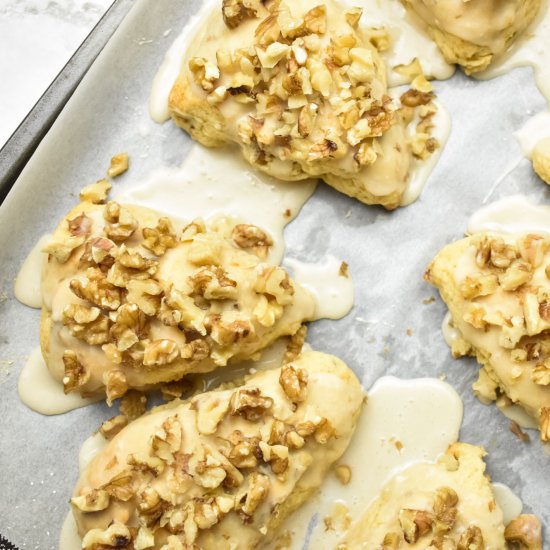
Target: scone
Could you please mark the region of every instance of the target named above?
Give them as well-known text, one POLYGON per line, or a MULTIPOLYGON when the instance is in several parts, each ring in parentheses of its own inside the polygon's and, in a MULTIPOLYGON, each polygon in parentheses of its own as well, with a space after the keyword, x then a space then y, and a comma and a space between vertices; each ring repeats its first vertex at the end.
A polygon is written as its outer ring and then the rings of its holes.
POLYGON ((421 86, 404 94, 400 100, 389 98, 386 79, 386 69, 375 45, 382 49, 388 47, 388 37, 379 29, 363 30, 359 25, 361 8, 346 9, 332 0, 319 4, 311 0, 261 2, 257 0, 224 0, 204 24, 185 53, 181 72, 170 94, 169 109, 173 120, 196 140, 209 148, 237 144, 248 162, 254 167, 282 180, 295 181, 318 176, 340 191, 369 204, 381 204, 389 209, 398 207, 407 186, 414 159, 428 157, 439 145, 432 136, 432 118, 436 111, 430 86, 423 78, 421 86), (407 127, 412 121, 413 133, 407 127))
POLYGON ((284 518, 314 494, 331 465, 342 455, 349 443, 362 407, 364 395, 357 378, 343 362, 332 356, 309 351, 283 367, 251 375, 242 386, 208 392, 184 402, 176 401, 157 409, 128 425, 95 457, 82 474, 71 501, 74 514, 85 550, 116 548, 139 550, 145 548, 169 550, 197 549, 208 550, 252 549, 271 538, 284 518))
POLYGON ((109 402, 131 389, 147 389, 152 385, 181 379, 185 374, 208 372, 234 361, 251 359, 282 335, 294 335, 314 313, 314 300, 307 291, 291 280, 283 268, 262 261, 272 240, 256 226, 220 222, 217 228, 207 228, 199 219, 185 226, 146 208, 112 202, 105 205, 83 202, 69 213, 57 228, 46 250, 50 254, 43 275, 43 312, 41 326, 41 347, 47 365, 54 377, 63 382, 66 392, 76 391, 85 396, 106 393, 109 402))
POLYGON ((538 141, 533 150, 532 155, 532 160, 533 168, 537 175, 546 183, 550 185, 550 137, 546 137, 538 141))
POLYGON ((540 521, 533 515, 520 515, 505 528, 502 511, 495 501, 489 480, 485 473, 484 452, 482 448, 462 443, 454 443, 436 463, 418 463, 395 475, 384 487, 381 493, 361 519, 352 528, 337 550, 396 550, 400 549, 453 550, 501 550, 509 547, 508 542, 520 545, 517 547, 532 550, 541 550, 542 546, 540 521))
POLYGON ((467 75, 486 69, 495 56, 504 53, 518 36, 523 32, 536 16, 540 7, 541 0, 402 0, 406 7, 417 14, 427 26, 427 30, 449 63, 456 63, 462 66, 467 75))
POLYGON ((479 380, 473 387, 481 397, 493 401, 502 393, 526 411, 538 424, 543 442, 550 439, 550 238, 537 235, 500 235, 479 233, 444 247, 432 262, 425 275, 426 280, 438 288, 451 313, 453 324, 461 335, 452 346, 455 357, 468 354, 474 355, 483 366, 479 380))

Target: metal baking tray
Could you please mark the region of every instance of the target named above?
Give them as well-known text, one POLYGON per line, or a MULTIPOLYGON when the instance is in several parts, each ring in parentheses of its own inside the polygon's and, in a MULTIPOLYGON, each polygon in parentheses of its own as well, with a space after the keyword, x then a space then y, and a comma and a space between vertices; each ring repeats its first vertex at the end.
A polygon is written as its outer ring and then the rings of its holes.
MULTIPOLYGON (((384 373, 402 377, 445 377, 464 399, 465 411, 461 440, 486 447, 488 454, 488 470, 492 477, 511 486, 524 502, 526 510, 536 512, 546 526, 550 522, 550 462, 534 433, 529 443, 521 443, 509 430, 509 421, 492 406, 484 406, 472 396, 471 386, 479 370, 472 359, 453 360, 439 329, 446 309, 440 300, 425 300, 437 294, 421 279, 427 264, 443 245, 461 236, 473 211, 499 197, 522 192, 541 202, 550 202, 550 189, 535 177, 528 161, 523 159, 512 135, 531 115, 546 108, 529 69, 520 69, 493 81, 475 82, 458 72, 450 81, 435 83, 439 98, 450 112, 454 126, 446 148, 419 201, 392 213, 351 200, 322 184, 285 232, 287 253, 302 260, 317 260, 330 253, 348 262, 357 291, 353 312, 340 321, 321 321, 311 324, 308 340, 315 349, 338 355, 353 368, 367 388, 384 373)), ((134 5, 91 66, 41 142, 40 133, 50 121, 20 129, 26 141, 40 143, 0 207, 0 339, 0 408, 2 444, 0 451, 0 533, 21 549, 57 549, 60 527, 69 507, 67 502, 78 475, 77 457, 80 445, 113 411, 101 403, 55 417, 44 417, 24 407, 17 395, 17 377, 30 351, 38 345, 39 312, 20 305, 13 296, 13 282, 20 265, 39 237, 52 229, 77 200, 79 188, 103 176, 112 154, 125 150, 131 155, 131 169, 120 180, 131 185, 161 166, 181 165, 192 141, 172 124, 158 125, 149 119, 147 106, 152 80, 165 52, 200 2, 196 0, 140 0, 116 3, 112 10, 134 5)), ((17 139, 2 154, 1 174, 18 171, 20 155, 13 152, 17 139)))

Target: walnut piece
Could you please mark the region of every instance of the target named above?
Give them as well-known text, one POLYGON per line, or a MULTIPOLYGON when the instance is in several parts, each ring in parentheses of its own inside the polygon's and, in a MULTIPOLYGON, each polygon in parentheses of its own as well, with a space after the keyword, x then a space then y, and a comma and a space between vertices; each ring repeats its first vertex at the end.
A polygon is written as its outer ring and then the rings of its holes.
POLYGON ((237 389, 233 394, 231 401, 231 414, 243 416, 247 421, 255 422, 259 420, 267 410, 271 408, 273 404, 273 399, 267 396, 262 395, 260 389, 256 387, 237 389))
POLYGON ((149 250, 159 257, 165 254, 167 250, 176 246, 178 242, 173 226, 168 218, 163 217, 159 219, 156 228, 144 228, 142 232, 144 239, 142 246, 149 250))
POLYGON ((119 433, 122 429, 128 425, 128 418, 122 414, 113 417, 103 422, 99 430, 105 439, 110 440, 119 433))
POLYGON ((296 403, 304 401, 307 395, 308 372, 303 369, 296 369, 290 365, 286 365, 281 369, 281 373, 279 378, 279 382, 287 397, 294 403, 296 403))
POLYGON ((106 530, 96 529, 89 530, 83 538, 82 543, 82 550, 107 550, 110 548, 121 550, 129 550, 131 542, 131 534, 127 526, 115 522, 109 526, 106 530))
POLYGON ((514 519, 506 526, 504 534, 506 542, 518 544, 521 549, 528 550, 542 550, 542 540, 541 525, 539 519, 533 515, 523 514, 514 519))
POLYGON ((129 158, 128 153, 124 152, 112 156, 110 163, 110 166, 107 172, 108 176, 113 178, 118 176, 122 174, 128 170, 129 164, 129 158))
POLYGON ((103 490, 95 490, 95 489, 83 495, 71 498, 71 503, 83 512, 95 512, 103 510, 109 506, 110 498, 108 493, 103 490))

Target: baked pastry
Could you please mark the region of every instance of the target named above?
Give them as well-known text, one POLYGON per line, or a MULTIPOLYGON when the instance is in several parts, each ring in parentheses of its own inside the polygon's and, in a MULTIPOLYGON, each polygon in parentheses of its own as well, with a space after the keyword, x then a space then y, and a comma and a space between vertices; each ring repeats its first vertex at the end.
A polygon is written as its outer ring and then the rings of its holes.
POLYGON ((550 185, 550 137, 546 137, 538 141, 533 150, 532 155, 532 159, 533 169, 544 182, 550 185))
POLYGON ((461 335, 452 345, 453 356, 474 355, 482 366, 479 379, 474 386, 475 393, 487 400, 495 400, 502 394, 524 409, 537 422, 543 442, 550 439, 550 238, 537 235, 503 235, 480 233, 448 245, 433 260, 425 275, 426 280, 437 287, 451 314, 453 325, 461 335))
POLYGON ((418 15, 427 26, 427 30, 449 63, 456 63, 462 66, 467 75, 486 69, 496 56, 505 52, 534 19, 540 8, 541 0, 402 0, 406 7, 418 15))
POLYGON ((251 549, 270 539, 284 518, 314 494, 331 465, 342 455, 349 443, 362 408, 364 394, 356 377, 344 363, 332 356, 310 351, 280 368, 265 371, 249 376, 241 386, 207 392, 184 402, 176 401, 156 409, 128 425, 95 457, 82 474, 71 501, 74 514, 85 550, 101 548, 134 549, 150 548, 168 550, 197 549, 208 550, 251 549))
POLYGON ((217 228, 207 228, 199 219, 185 226, 146 208, 112 202, 105 205, 83 202, 69 213, 57 228, 47 249, 49 256, 43 275, 43 312, 41 326, 41 347, 47 365, 54 377, 62 381, 66 392, 77 391, 84 396, 106 393, 109 402, 123 395, 129 388, 144 390, 156 384, 178 380, 188 373, 204 373, 226 365, 230 362, 253 358, 280 336, 296 334, 304 321, 314 316, 314 300, 306 290, 291 280, 283 268, 262 262, 272 241, 261 229, 251 225, 220 222, 217 228))
POLYGON ((390 99, 386 79, 386 69, 377 49, 388 48, 388 36, 379 29, 363 29, 358 25, 362 12, 360 8, 345 9, 333 0, 328 0, 320 4, 311 0, 261 2, 257 0, 224 0, 221 8, 212 13, 186 51, 181 73, 174 85, 169 98, 169 109, 173 120, 196 140, 209 148, 237 144, 248 162, 256 168, 282 180, 295 181, 318 176, 340 191, 369 204, 381 204, 389 209, 397 208, 406 189, 415 158, 425 159, 439 146, 432 134, 432 118, 436 111, 429 83, 422 77, 416 80, 415 87, 398 99, 390 99), (416 115, 416 130, 406 128, 416 115))
POLYGON ((462 443, 454 443, 436 463, 422 463, 416 464, 397 474, 385 485, 380 495, 371 505, 365 515, 353 526, 338 550, 406 549, 499 550, 509 547, 508 542, 533 550, 542 550, 541 527, 538 519, 531 515, 520 515, 505 528, 502 511, 495 500, 489 480, 485 473, 484 452, 482 448, 462 443))

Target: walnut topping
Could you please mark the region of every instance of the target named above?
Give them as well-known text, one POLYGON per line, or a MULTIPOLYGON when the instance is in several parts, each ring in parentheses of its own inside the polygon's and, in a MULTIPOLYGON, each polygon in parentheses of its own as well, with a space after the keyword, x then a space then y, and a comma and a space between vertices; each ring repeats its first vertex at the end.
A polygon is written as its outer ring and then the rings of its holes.
POLYGON ((165 470, 165 461, 156 456, 151 456, 144 453, 133 453, 128 456, 127 460, 127 464, 135 470, 143 472, 148 472, 156 476, 160 475, 165 470))
POLYGON ((92 529, 86 533, 82 541, 82 550, 107 550, 111 548, 119 550, 129 550, 132 548, 131 544, 131 534, 127 526, 116 522, 110 525, 106 530, 96 529, 92 529))
POLYGON ((112 186, 108 180, 103 179, 98 181, 83 188, 80 193, 80 198, 81 202, 89 202, 93 204, 99 204, 104 203, 112 186))
POLYGON ((156 340, 147 345, 143 357, 143 365, 148 367, 155 366, 163 366, 174 362, 180 355, 180 350, 176 342, 168 339, 163 339, 161 340, 156 340))
POLYGON ((110 166, 107 172, 108 176, 113 178, 118 176, 122 174, 128 170, 129 164, 129 158, 128 153, 122 152, 112 157, 110 162, 110 166))
POLYGON ((84 236, 85 237, 89 235, 91 231, 93 223, 91 219, 84 214, 82 214, 71 220, 67 220, 69 233, 74 236, 80 237, 84 236))
POLYGON ((514 260, 504 273, 499 276, 499 282, 502 289, 508 291, 516 291, 518 288, 531 280, 533 276, 533 268, 530 264, 522 260, 514 260))
POLYGON ((463 297, 467 299, 472 299, 481 296, 485 296, 494 293, 498 287, 498 278, 495 274, 481 275, 474 276, 467 276, 460 285, 460 290, 463 297))
POLYGON ((215 83, 220 77, 220 72, 218 67, 204 58, 194 57, 189 62, 189 70, 193 73, 196 83, 204 90, 208 92, 214 91, 215 83))
POLYGON ((109 338, 109 319, 101 312, 99 308, 72 304, 68 304, 63 311, 62 323, 69 328, 73 336, 82 340, 91 345, 100 345, 106 343, 109 338))
POLYGON ((120 413, 125 416, 128 420, 132 421, 145 413, 146 409, 147 399, 146 395, 141 392, 134 390, 129 390, 122 398, 119 407, 120 413))
POLYGON ((273 297, 280 306, 291 304, 294 293, 294 287, 288 276, 288 274, 282 267, 263 266, 254 285, 254 290, 269 297, 273 297))
POLYGON ((307 333, 307 327, 303 324, 295 334, 291 336, 290 340, 287 346, 283 360, 283 364, 289 363, 297 358, 301 354, 302 350, 305 340, 307 333))
POLYGON ((408 91, 401 95, 400 100, 402 104, 408 107, 417 107, 423 105, 427 105, 433 98, 433 94, 419 91, 414 89, 409 89, 408 91))
POLYGON ((233 465, 240 469, 245 468, 252 468, 256 467, 261 456, 261 452, 259 446, 260 440, 256 437, 247 438, 238 429, 231 434, 229 440, 233 446, 227 456, 233 465))
POLYGON ((173 226, 168 218, 163 217, 159 219, 156 228, 144 228, 142 232, 144 239, 142 246, 149 250, 159 257, 165 254, 167 250, 176 246, 178 242, 173 226))
POLYGON ((254 387, 250 388, 237 389, 233 394, 231 401, 231 413, 235 415, 242 415, 247 421, 255 422, 259 420, 267 410, 271 408, 273 404, 273 399, 262 394, 259 388, 254 387))
POLYGON ((220 267, 212 266, 199 268, 190 278, 190 281, 196 294, 209 300, 224 299, 236 299, 238 295, 237 282, 229 277, 228 273, 220 267))
POLYGON ((504 534, 505 538, 508 543, 517 544, 523 549, 528 550, 542 550, 542 539, 541 526, 540 522, 536 516, 524 514, 519 516, 513 520, 506 526, 504 534))
POLYGON ((272 239, 262 230, 256 226, 245 224, 237 224, 232 231, 232 239, 236 246, 245 249, 263 249, 263 255, 265 255, 266 249, 270 247, 273 243, 272 239))
POLYGON ((343 485, 348 485, 352 478, 352 472, 350 467, 346 465, 337 465, 334 470, 336 476, 339 482, 343 485))
POLYGON ((255 330, 253 324, 246 318, 241 318, 228 312, 221 315, 209 315, 206 320, 205 325, 209 331, 212 339, 218 344, 222 346, 228 346, 242 340, 252 338, 255 334, 255 330))
POLYGON ((223 455, 216 453, 209 446, 203 445, 198 447, 188 460, 188 472, 192 475, 194 480, 199 486, 210 489, 214 489, 220 486, 227 476, 227 472, 228 466, 232 468, 231 464, 227 460, 223 455))
POLYGON ((286 365, 281 369, 281 373, 279 378, 279 382, 286 395, 292 402, 297 403, 305 400, 307 393, 308 372, 303 369, 296 369, 290 365, 286 365))
POLYGON ((410 544, 416 543, 419 539, 419 538, 428 533, 431 532, 433 519, 432 514, 426 511, 407 509, 401 509, 399 512, 399 522, 406 542, 410 544))
POLYGON ((256 16, 258 8, 260 4, 259 0, 223 0, 222 9, 222 13, 225 24, 231 29, 233 29, 240 25, 240 23, 246 19, 251 18, 256 16))
POLYGON ((88 493, 71 499, 71 503, 83 512, 95 512, 103 510, 109 506, 110 498, 108 493, 103 490, 92 490, 88 493))
POLYGON ((107 269, 114 264, 117 248, 114 242, 109 239, 102 237, 92 238, 86 241, 85 250, 80 259, 81 264, 86 263, 96 264, 99 268, 107 269))
POLYGON ((128 418, 123 415, 117 415, 102 423, 99 430, 105 439, 110 440, 119 433, 122 429, 128 425, 128 418))
POLYGON ((516 247, 506 244, 503 239, 484 236, 478 246, 476 257, 476 262, 479 267, 492 266, 496 268, 506 269, 518 257, 519 253, 516 247))
POLYGON ((104 274, 98 268, 91 268, 86 271, 86 276, 70 280, 70 289, 80 299, 85 300, 102 309, 114 311, 120 307, 122 298, 120 289, 110 284, 104 274))
POLYGON ((106 389, 107 402, 110 406, 113 400, 122 397, 128 389, 128 386, 126 376, 120 371, 114 368, 113 370, 105 372, 103 376, 103 382, 106 389))
POLYGON ((90 377, 90 374, 78 360, 75 352, 68 350, 63 353, 64 373, 63 383, 64 387, 64 393, 68 393, 77 389, 86 384, 90 377))
POLYGON ((136 304, 130 304, 126 303, 119 308, 113 316, 114 322, 110 330, 110 335, 114 340, 119 351, 126 351, 147 335, 148 326, 146 316, 136 304))
POLYGON ((470 526, 467 530, 462 533, 458 542, 457 550, 484 550, 485 546, 483 536, 480 528, 476 526, 470 526))
POLYGON ((244 502, 240 503, 240 510, 247 516, 252 516, 258 507, 265 499, 269 491, 270 484, 268 476, 254 472, 253 471, 247 478, 248 484, 248 489, 244 498, 244 502))
POLYGON ((151 444, 154 454, 169 464, 171 464, 174 460, 174 454, 180 449, 182 438, 182 427, 176 414, 164 421, 161 428, 155 432, 151 440, 151 444))
POLYGON ((134 279, 129 281, 127 286, 128 292, 126 299, 130 303, 136 304, 146 315, 152 316, 156 315, 160 307, 163 290, 160 284, 153 279, 139 280, 134 279))
POLYGON ((550 369, 544 364, 537 364, 534 368, 531 374, 531 378, 535 383, 539 385, 546 386, 550 385, 550 369))
POLYGON ((457 511, 458 495, 454 490, 448 487, 442 487, 436 490, 433 509, 435 516, 434 531, 437 533, 450 531, 453 527, 456 519, 457 511))
POLYGON ((171 289, 162 300, 160 311, 160 319, 166 326, 177 326, 182 329, 193 329, 201 335, 206 335, 206 330, 204 324, 204 313, 200 308, 196 306, 192 298, 175 289, 171 289))
POLYGON ((42 251, 53 256, 60 263, 66 263, 72 255, 73 251, 83 244, 85 237, 81 236, 65 235, 60 236, 54 235, 42 251))
POLYGON ((197 409, 196 422, 199 433, 206 435, 210 435, 215 433, 219 424, 225 417, 229 409, 230 401, 230 396, 227 394, 213 394, 199 397, 193 401, 193 406, 197 409))
POLYGON ((123 241, 127 239, 137 230, 138 224, 130 210, 113 201, 111 201, 106 204, 103 215, 107 223, 105 230, 106 236, 116 242, 123 241))

